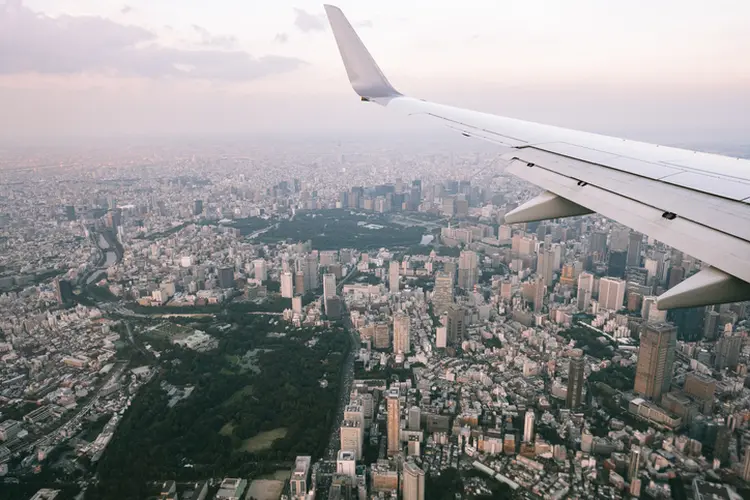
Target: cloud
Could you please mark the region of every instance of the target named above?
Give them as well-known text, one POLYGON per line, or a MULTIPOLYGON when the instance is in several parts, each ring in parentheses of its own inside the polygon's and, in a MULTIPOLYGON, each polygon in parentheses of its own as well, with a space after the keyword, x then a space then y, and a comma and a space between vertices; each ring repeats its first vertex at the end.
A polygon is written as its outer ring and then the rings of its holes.
POLYGON ((325 28, 325 20, 323 15, 317 15, 309 13, 304 10, 295 7, 295 26, 301 31, 307 33, 317 31, 323 31, 325 28))
POLYGON ((354 23, 354 26, 360 28, 372 28, 374 23, 370 20, 363 20, 354 23))
POLYGON ((237 42, 237 38, 231 35, 213 35, 206 29, 197 25, 192 25, 192 28, 201 36, 201 45, 213 47, 232 48, 236 46, 237 42))
MULTIPOLYGON (((245 51, 212 49, 188 50, 160 46, 153 32, 140 27, 121 24, 101 17, 65 15, 55 18, 23 8, 17 0, 0 10, 0 75, 28 73, 59 74, 99 73, 151 78, 172 77, 233 81, 244 81, 293 70, 306 63, 300 59, 276 56, 255 57, 245 51)), ((205 46, 225 46, 234 39, 211 36, 205 29, 209 37, 205 46)), ((203 28, 195 27, 200 33, 203 28)))
POLYGON ((132 7, 128 5, 124 5, 121 9, 120 12, 123 14, 127 14, 133 11, 133 7, 132 7))
POLYGON ((282 44, 287 43, 289 39, 289 35, 286 33, 278 33, 274 38, 274 42, 282 44))

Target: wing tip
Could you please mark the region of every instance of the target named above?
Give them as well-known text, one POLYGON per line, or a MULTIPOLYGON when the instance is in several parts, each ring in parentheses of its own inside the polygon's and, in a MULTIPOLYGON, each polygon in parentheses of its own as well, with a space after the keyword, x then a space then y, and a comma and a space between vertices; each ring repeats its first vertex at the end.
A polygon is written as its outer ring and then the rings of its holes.
POLYGON ((350 23, 340 8, 330 4, 323 4, 343 62, 352 87, 359 96, 365 99, 391 98, 398 97, 402 95, 390 84, 350 23))

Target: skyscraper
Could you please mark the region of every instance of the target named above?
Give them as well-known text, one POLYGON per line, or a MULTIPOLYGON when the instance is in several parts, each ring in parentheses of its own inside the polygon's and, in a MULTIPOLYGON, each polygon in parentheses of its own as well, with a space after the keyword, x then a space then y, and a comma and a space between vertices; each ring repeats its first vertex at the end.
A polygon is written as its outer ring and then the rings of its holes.
POLYGON ((268 278, 267 274, 267 270, 266 261, 262 259, 257 259, 253 261, 255 279, 262 282, 267 281, 268 278))
POLYGON ((400 451, 400 410, 399 393, 398 389, 393 388, 388 391, 386 396, 387 406, 387 450, 389 456, 396 454, 400 451))
POLYGON ((400 264, 397 260, 392 260, 389 265, 389 289, 391 293, 397 293, 399 290, 399 282, 400 264))
POLYGON ((629 235, 626 264, 627 266, 640 267, 641 251, 643 236, 640 232, 631 231, 629 235))
POLYGON ((733 369, 739 364, 739 357, 742 347, 742 337, 735 335, 730 335, 728 336, 724 336, 716 343, 714 367, 718 370, 721 370, 727 368, 733 369))
POLYGON ((356 457, 354 453, 347 451, 340 450, 337 456, 337 462, 336 473, 341 475, 345 475, 352 478, 356 478, 356 457))
POLYGON ((195 199, 194 204, 193 215, 198 216, 196 215, 201 215, 203 212, 203 201, 199 199, 195 199))
POLYGON ((640 446, 633 445, 630 452, 628 472, 628 481, 632 482, 633 480, 637 478, 640 466, 641 456, 641 450, 640 446))
POLYGON ((362 449, 363 441, 362 437, 364 431, 362 422, 353 420, 344 419, 341 423, 340 430, 340 451, 348 451, 355 454, 356 459, 362 459, 362 449))
POLYGON ((294 293, 300 295, 304 295, 306 291, 305 280, 305 274, 302 270, 295 272, 294 283, 294 293))
POLYGON ((334 274, 330 273, 323 274, 323 292, 324 298, 331 297, 337 295, 336 278, 334 274))
POLYGON ((449 305, 453 304, 453 277, 450 273, 438 272, 435 279, 434 291, 432 296, 433 308, 433 313, 439 316, 446 310, 449 305))
POLYGON ((537 277, 534 283, 534 300, 533 305, 535 313, 541 313, 544 305, 544 299, 546 287, 546 283, 543 277, 537 277))
POLYGON ((403 313, 396 313, 393 318, 393 329, 394 333, 393 338, 393 349, 394 353, 401 353, 406 354, 410 352, 410 347, 409 316, 403 313))
POLYGON ((613 277, 624 278, 625 274, 626 267, 627 261, 627 252, 623 250, 624 251, 611 251, 609 255, 608 266, 608 274, 613 277))
POLYGON ((458 285, 459 287, 470 291, 478 281, 478 257, 475 251, 466 251, 461 251, 459 258, 458 281, 458 285))
POLYGON ((524 422, 524 428, 523 441, 526 443, 532 443, 534 440, 534 433, 535 415, 533 410, 527 410, 525 415, 524 422))
POLYGON ((626 287, 626 282, 620 279, 619 279, 609 277, 600 279, 599 292, 599 303, 601 308, 616 311, 622 308, 624 300, 626 287))
POLYGON ((582 400, 582 391, 585 367, 585 362, 583 357, 575 357, 570 359, 568 374, 568 381, 566 403, 567 408, 574 409, 580 407, 582 400))
POLYGON ((742 471, 741 475, 742 479, 746 481, 750 481, 750 445, 746 445, 745 450, 745 454, 743 462, 742 471))
POLYGON ((293 274, 287 271, 282 273, 280 278, 281 284, 281 296, 284 298, 292 298, 294 294, 294 281, 293 274))
POLYGON ((635 382, 634 392, 655 401, 660 401, 662 394, 668 392, 671 383, 676 344, 676 328, 668 323, 648 323, 643 326, 643 331, 641 335, 635 382))
POLYGON ((419 406, 413 406, 409 409, 408 416, 408 426, 409 430, 416 431, 420 430, 421 426, 421 410, 419 406))
POLYGON ((309 253, 303 260, 303 268, 305 280, 305 291, 312 291, 317 289, 319 285, 319 270, 317 253, 309 253))
POLYGON ((598 231, 591 234, 590 239, 589 251, 597 257, 598 261, 602 261, 607 249, 607 233, 600 231, 598 231))
POLYGON ((229 267, 224 267, 219 269, 219 284, 220 288, 226 289, 234 287, 234 272, 233 268, 229 267))
POLYGON ((670 289, 674 287, 683 281, 685 277, 685 269, 680 266, 673 266, 669 268, 668 275, 668 283, 667 288, 670 289))
POLYGON ((584 272, 579 275, 578 282, 578 289, 577 306, 580 311, 585 311, 588 307, 591 301, 594 285, 594 275, 588 272, 584 272))
POLYGON ((446 310, 444 317, 445 319, 445 324, 448 338, 448 342, 452 344, 459 343, 462 341, 465 334, 465 313, 463 308, 456 304, 451 304, 446 310))
POLYGON ((424 471, 412 462, 408 462, 404 465, 403 474, 402 496, 403 500, 425 500, 425 475, 424 471))

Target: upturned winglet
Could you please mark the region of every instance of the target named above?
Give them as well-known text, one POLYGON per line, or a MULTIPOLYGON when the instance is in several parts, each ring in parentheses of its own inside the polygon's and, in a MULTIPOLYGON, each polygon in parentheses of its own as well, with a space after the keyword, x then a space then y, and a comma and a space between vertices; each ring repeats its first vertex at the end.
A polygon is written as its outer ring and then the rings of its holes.
POLYGON ((354 90, 364 100, 385 99, 402 96, 388 81, 342 11, 337 7, 330 5, 324 5, 325 10, 330 24, 350 82, 354 90))

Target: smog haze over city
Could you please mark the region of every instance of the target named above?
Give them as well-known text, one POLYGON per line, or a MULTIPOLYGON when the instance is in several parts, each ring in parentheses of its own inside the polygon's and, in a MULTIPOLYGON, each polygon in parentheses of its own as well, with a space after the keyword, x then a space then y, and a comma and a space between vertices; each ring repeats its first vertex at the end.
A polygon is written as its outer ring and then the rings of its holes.
POLYGON ((373 73, 336 9, 311 0, 255 2, 232 0, 0 0, 0 181, 0 499, 107 499, 378 499, 749 498, 750 494, 749 274, 750 166, 750 3, 741 0, 632 2, 513 0, 337 2, 386 76, 400 94, 367 94, 373 73), (432 102, 508 117, 498 118, 436 105, 432 102), (580 130, 589 134, 521 122, 516 119, 580 130))

